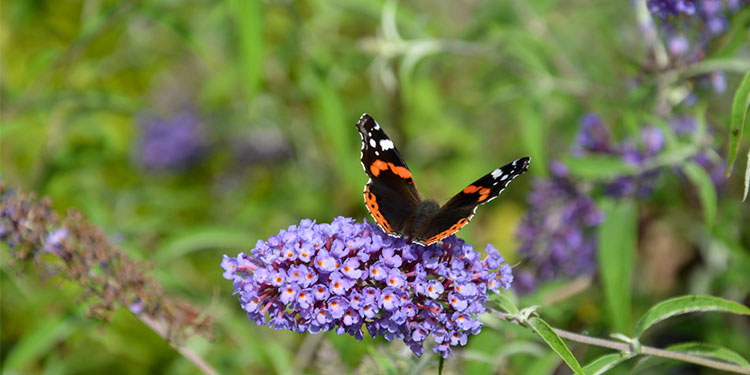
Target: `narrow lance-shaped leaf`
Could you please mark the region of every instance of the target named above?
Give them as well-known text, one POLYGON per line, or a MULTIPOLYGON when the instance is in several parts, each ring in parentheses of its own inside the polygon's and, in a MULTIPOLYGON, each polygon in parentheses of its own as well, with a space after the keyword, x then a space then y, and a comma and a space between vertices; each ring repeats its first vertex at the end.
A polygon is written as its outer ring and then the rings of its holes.
POLYGON ((623 353, 614 353, 601 356, 588 364, 584 367, 585 375, 597 375, 605 373, 619 364, 632 357, 628 355, 623 353))
POLYGON ((748 151, 746 168, 745 172, 744 187, 743 198, 743 202, 745 201, 748 195, 748 193, 750 189, 750 148, 748 151))
POLYGON ((533 329, 566 363, 574 372, 576 374, 584 374, 584 372, 577 360, 570 351, 563 341, 545 321, 536 317, 532 317, 528 322, 533 329))
POLYGON ((83 309, 79 306, 74 314, 46 321, 21 338, 8 352, 3 360, 3 373, 13 373, 28 366, 31 363, 46 355, 56 344, 65 339, 82 326, 85 322, 80 316, 83 309))
POLYGON ((610 179, 617 176, 626 175, 632 175, 638 173, 637 169, 620 158, 615 156, 603 155, 589 155, 585 157, 567 157, 564 161, 570 172, 574 176, 586 179, 610 179))
POLYGON ((509 297, 501 293, 499 294, 491 294, 490 300, 497 303, 501 309, 503 309, 506 313, 514 315, 519 313, 518 307, 511 301, 509 297))
MULTIPOLYGON (((360 163, 351 161, 350 156, 360 154, 360 147, 359 138, 355 129, 356 118, 347 118, 342 99, 328 75, 316 77, 315 95, 316 125, 315 129, 320 132, 319 136, 325 140, 336 164, 336 170, 342 175, 341 180, 350 182, 344 186, 349 188, 351 193, 357 193, 361 194, 362 174, 360 163)), ((309 71, 310 76, 318 76, 319 74, 309 71)))
POLYGON ((229 7, 236 26, 239 43, 240 57, 243 79, 241 87, 245 88, 249 97, 255 94, 261 82, 262 74, 263 50, 263 5, 261 1, 257 0, 230 0, 229 7))
MULTIPOLYGON (((667 346, 665 350, 689 354, 696 357, 700 357, 712 360, 715 360, 746 368, 750 371, 750 363, 737 353, 726 348, 706 343, 696 342, 687 342, 678 344, 667 346)), ((656 369, 662 369, 668 366, 673 366, 677 364, 674 361, 666 358, 654 356, 645 356, 640 359, 633 369, 633 373, 655 373, 656 369)))
POLYGON ((369 354, 375 361, 382 371, 382 373, 388 374, 388 375, 397 373, 396 367, 393 363, 388 357, 374 349, 373 347, 369 347, 369 354))
MULTIPOLYGON (((538 111, 533 109, 533 104, 530 103, 525 105, 526 109, 520 112, 521 119, 524 125, 521 128, 521 133, 525 148, 529 153, 532 160, 542 161, 546 160, 546 136, 547 132, 545 128, 544 122, 540 116, 538 111)), ((536 165, 534 169, 535 173, 541 176, 547 176, 546 162, 541 162, 536 165)))
POLYGON ((667 300, 656 305, 647 311, 637 323, 635 333, 637 337, 641 336, 645 330, 657 323, 671 317, 691 312, 706 311, 719 311, 745 315, 750 315, 750 308, 739 303, 718 297, 697 295, 688 295, 667 300))
POLYGON ((736 91, 733 101, 731 113, 730 134, 730 141, 728 163, 726 174, 728 178, 731 174, 739 148, 743 129, 747 115, 748 108, 750 105, 750 71, 748 71, 736 91))
POLYGON ((604 200, 600 202, 599 207, 605 215, 605 220, 599 228, 598 249, 598 257, 608 316, 615 330, 622 332, 628 332, 631 324, 631 283, 637 235, 637 209, 635 203, 631 200, 604 200))
POLYGON ((699 198, 701 202, 703 210, 705 223, 707 227, 712 228, 717 209, 717 194, 712 180, 708 173, 701 166, 694 162, 688 162, 683 165, 683 170, 690 181, 694 184, 697 189, 699 198))
POLYGON ((165 264, 176 259, 183 257, 192 252, 204 249, 231 249, 242 248, 253 240, 253 236, 248 234, 244 231, 212 227, 210 228, 197 228, 193 229, 188 233, 181 233, 164 241, 164 245, 159 247, 155 252, 151 260, 159 264, 165 264))
POLYGON ((669 346, 664 349, 668 350, 682 352, 699 356, 711 359, 714 359, 734 364, 740 366, 750 368, 750 364, 747 360, 737 353, 729 349, 719 346, 707 343, 693 342, 689 342, 687 343, 682 343, 669 346))

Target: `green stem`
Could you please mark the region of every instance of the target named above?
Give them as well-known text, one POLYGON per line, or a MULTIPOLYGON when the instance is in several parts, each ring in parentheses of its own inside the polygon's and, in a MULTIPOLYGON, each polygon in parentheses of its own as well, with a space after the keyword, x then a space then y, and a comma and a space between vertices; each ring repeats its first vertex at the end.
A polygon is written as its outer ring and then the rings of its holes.
MULTIPOLYGON (((641 346, 640 352, 635 352, 631 346, 625 343, 583 335, 556 328, 552 328, 558 336, 566 339, 584 344, 602 347, 620 351, 631 356, 644 355, 676 360, 695 364, 720 370, 734 373, 750 375, 750 368, 744 367, 723 362, 709 359, 681 352, 672 351, 646 346, 641 346)), ((490 309, 491 314, 501 319, 515 324, 522 325, 522 323, 514 319, 508 314, 503 313, 490 309)))

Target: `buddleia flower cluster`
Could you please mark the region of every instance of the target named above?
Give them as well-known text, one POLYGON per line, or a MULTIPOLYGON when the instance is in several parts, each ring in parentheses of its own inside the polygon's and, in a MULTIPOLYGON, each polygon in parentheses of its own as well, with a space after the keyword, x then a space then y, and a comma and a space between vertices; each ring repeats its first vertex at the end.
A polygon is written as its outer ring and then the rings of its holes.
POLYGON ((131 258, 111 241, 104 231, 90 223, 81 213, 71 210, 62 218, 52 210, 53 204, 49 198, 40 199, 19 189, 8 187, 0 180, 0 245, 8 247, 3 260, 10 268, 27 277, 35 274, 46 279, 53 275, 61 281, 65 280, 79 284, 82 295, 81 300, 88 306, 87 315, 99 319, 106 320, 121 307, 127 307, 137 316, 165 328, 165 332, 171 340, 180 341, 196 332, 211 336, 213 323, 211 318, 189 303, 171 298, 163 292, 163 287, 144 272, 145 266, 143 262, 131 258))
MULTIPOLYGON (((577 143, 572 150, 573 156, 600 155, 607 155, 616 157, 635 168, 642 170, 657 155, 665 148, 665 136, 659 128, 652 126, 645 126, 640 129, 639 139, 626 139, 620 142, 613 142, 608 129, 599 116, 592 114, 586 114, 581 118, 579 131, 577 137, 577 143)), ((612 181, 608 182, 604 188, 607 194, 614 197, 633 196, 644 197, 650 194, 653 188, 655 181, 659 175, 658 171, 651 170, 638 174, 615 177, 612 181)))
MULTIPOLYGON (((733 17, 743 9, 750 6, 750 0, 647 0, 647 6, 650 12, 656 16, 656 24, 649 24, 643 30, 649 33, 657 30, 664 41, 670 60, 670 65, 684 69, 685 65, 690 65, 705 59, 712 49, 710 45, 720 36, 728 31, 733 17)), ((704 75, 699 75, 697 82, 701 86, 711 86, 717 94, 724 92, 726 88, 726 81, 725 72, 717 70, 704 75)), ((694 100, 693 96, 688 96, 688 104, 694 100)))
POLYGON ((519 225, 516 234, 520 242, 519 253, 523 260, 525 267, 516 272, 517 280, 513 289, 523 294, 532 291, 538 281, 591 273, 596 267, 595 256, 597 243, 596 228, 604 221, 604 215, 597 207, 593 199, 579 186, 562 163, 555 161, 550 166, 550 177, 543 179, 535 179, 532 184, 532 190, 528 196, 529 209, 519 225))
POLYGON ((452 355, 452 347, 466 344, 468 336, 480 333, 483 324, 476 317, 485 311, 483 303, 488 300, 488 291, 496 292, 510 287, 513 278, 510 267, 494 247, 488 244, 483 258, 470 245, 452 235, 439 243, 424 246, 389 236, 373 223, 358 223, 349 218, 339 217, 329 223, 318 224, 310 220, 303 220, 265 241, 259 240, 249 254, 241 253, 236 257, 223 256, 224 278, 231 280, 242 307, 253 322, 280 330, 315 333, 327 331, 350 335, 361 341, 366 332, 373 337, 382 336, 388 340, 401 339, 418 357, 423 354, 425 340, 431 335, 435 343, 432 350, 446 358, 452 355))
POLYGON ((534 180, 528 198, 529 208, 515 233, 521 244, 519 250, 524 266, 516 271, 515 290, 521 293, 532 291, 538 281, 575 276, 594 272, 596 268, 597 228, 605 218, 591 197, 592 192, 615 198, 645 198, 650 195, 666 171, 671 170, 677 176, 683 175, 681 164, 653 166, 653 161, 667 150, 665 140, 669 137, 680 142, 696 142, 697 153, 685 161, 695 162, 708 172, 718 189, 723 182, 724 169, 720 159, 709 146, 712 140, 709 134, 703 134, 699 140, 694 139, 700 134, 697 121, 694 117, 684 116, 671 119, 666 129, 650 126, 642 127, 636 139, 630 138, 617 142, 613 141, 609 130, 596 114, 587 114, 581 118, 579 132, 571 153, 573 157, 606 156, 619 158, 639 172, 631 174, 616 176, 608 180, 595 183, 586 182, 573 177, 566 166, 558 161, 553 161, 550 166, 550 176, 534 180))

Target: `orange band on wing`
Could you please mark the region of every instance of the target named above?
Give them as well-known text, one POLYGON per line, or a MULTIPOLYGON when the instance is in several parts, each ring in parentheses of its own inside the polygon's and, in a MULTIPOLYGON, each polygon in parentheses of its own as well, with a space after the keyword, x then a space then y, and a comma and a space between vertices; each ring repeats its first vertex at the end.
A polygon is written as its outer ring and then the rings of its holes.
POLYGON ((480 196, 478 199, 479 202, 481 202, 487 199, 490 193, 490 189, 488 188, 481 188, 479 191, 480 196))
POLYGON ((397 166, 389 162, 385 162, 381 160, 375 160, 370 166, 370 172, 374 177, 378 177, 381 172, 389 169, 395 174, 399 177, 406 179, 411 179, 412 175, 409 170, 405 167, 401 166, 397 166))
POLYGON ((385 231, 389 233, 393 233, 393 232, 389 224, 379 210, 379 206, 377 202, 374 194, 370 192, 369 187, 370 186, 366 186, 364 193, 365 202, 368 209, 378 225, 385 231))
POLYGON ((392 163, 388 163, 388 165, 393 172, 398 176, 404 179, 411 179, 412 175, 408 169, 402 166, 396 166, 392 163))
POLYGON ((381 160, 374 160, 376 161, 372 163, 370 167, 370 171, 374 177, 377 177, 380 173, 380 172, 385 170, 388 169, 388 164, 390 163, 387 163, 381 160))
POLYGON ((468 223, 473 215, 471 217, 465 218, 460 219, 457 223, 453 225, 448 229, 432 237, 431 237, 424 241, 424 245, 428 245, 434 242, 438 241, 455 233, 468 223))
POLYGON ((478 192, 480 195, 477 201, 481 202, 485 200, 489 197, 490 192, 490 188, 483 187, 479 186, 472 185, 465 187, 462 192, 466 194, 472 194, 478 192))
POLYGON ((462 192, 466 194, 470 194, 474 193, 480 189, 480 187, 472 185, 468 185, 465 189, 464 188, 462 192))

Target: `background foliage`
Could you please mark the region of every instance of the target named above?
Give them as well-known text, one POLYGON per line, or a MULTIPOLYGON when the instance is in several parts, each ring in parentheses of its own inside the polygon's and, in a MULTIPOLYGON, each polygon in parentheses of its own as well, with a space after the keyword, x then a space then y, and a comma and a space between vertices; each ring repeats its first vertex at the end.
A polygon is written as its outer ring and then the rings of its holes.
MULTIPOLYGON (((169 294, 193 302, 216 320, 214 338, 194 337, 187 345, 223 373, 282 373, 348 371, 392 373, 434 371, 438 363, 430 353, 419 360, 398 343, 329 334, 312 336, 258 327, 246 320, 219 268, 222 253, 233 255, 305 217, 328 223, 334 216, 366 217, 360 189, 367 180, 359 162, 360 139, 353 124, 366 111, 384 126, 407 160, 424 195, 444 200, 484 173, 520 156, 532 155, 532 168, 496 201, 484 207, 460 236, 480 249, 490 241, 519 269, 535 265, 521 254, 514 234, 527 208, 526 198, 534 179, 550 177, 549 161, 565 160, 577 182, 591 183, 611 177, 613 165, 569 158, 584 114, 597 113, 615 140, 637 139, 647 124, 664 127, 677 116, 692 116, 705 125, 713 140, 680 143, 714 150, 715 157, 726 156, 732 94, 749 66, 747 7, 728 15, 723 33, 691 42, 690 58, 671 49, 675 36, 689 35, 690 19, 677 28, 658 24, 651 35, 643 22, 651 17, 640 2, 565 1, 489 1, 384 3, 380 1, 83 1, 3 1, 0 9, 2 41, 2 128, 0 132, 3 183, 50 197, 57 213, 76 207, 128 255, 151 263, 148 272, 169 294), (660 67, 653 40, 664 42, 670 63, 660 67)), ((738 201, 743 187, 739 175, 707 187, 704 169, 684 165, 674 147, 666 147, 664 170, 648 196, 632 196, 614 203, 597 190, 587 191, 613 219, 601 230, 600 249, 627 240, 626 228, 634 229, 634 264, 604 256, 597 270, 539 281, 520 301, 523 306, 538 304, 552 326, 604 336, 616 331, 632 333, 636 318, 661 299, 683 294, 711 294, 748 304, 750 279, 750 210, 738 201), (630 211, 637 222, 616 222, 630 211), (632 296, 612 295, 612 289, 627 290, 632 296)), ((86 318, 81 288, 32 266, 18 268, 2 261, 2 363, 6 373, 196 373, 194 366, 122 307, 105 322, 86 318)), ((567 373, 559 358, 525 330, 487 316, 486 329, 446 364, 446 372, 483 373, 567 373)), ((683 316, 663 324, 643 339, 660 348, 675 342, 702 341, 725 346, 750 359, 750 323, 746 317, 708 314, 683 316)), ((580 362, 604 353, 600 350, 573 346, 580 362)), ((635 361, 612 371, 634 370, 635 361)), ((1 255, 7 260, 9 248, 4 242, 1 255)), ((661 371, 644 365, 634 371, 661 371)))

